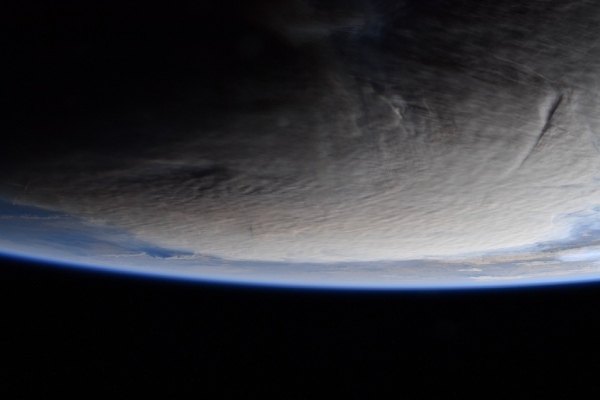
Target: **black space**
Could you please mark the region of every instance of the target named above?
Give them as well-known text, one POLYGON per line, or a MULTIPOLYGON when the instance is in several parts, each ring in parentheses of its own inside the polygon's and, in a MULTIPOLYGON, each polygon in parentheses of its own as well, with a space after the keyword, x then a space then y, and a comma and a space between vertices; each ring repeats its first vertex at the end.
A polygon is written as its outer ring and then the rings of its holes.
POLYGON ((595 379, 600 329, 597 310, 600 299, 599 284, 480 291, 360 292, 307 291, 225 286, 114 275, 4 259, 0 268, 1 364, 6 383, 23 382, 17 387, 25 393, 83 390, 96 383, 105 389, 125 387, 147 391, 162 388, 177 391, 194 386, 200 392, 216 389, 241 396, 248 391, 285 391, 287 398, 301 398, 324 385, 342 391, 396 387, 407 393, 446 390, 483 394, 498 384, 495 390, 546 393, 554 391, 556 382, 568 388, 595 379))

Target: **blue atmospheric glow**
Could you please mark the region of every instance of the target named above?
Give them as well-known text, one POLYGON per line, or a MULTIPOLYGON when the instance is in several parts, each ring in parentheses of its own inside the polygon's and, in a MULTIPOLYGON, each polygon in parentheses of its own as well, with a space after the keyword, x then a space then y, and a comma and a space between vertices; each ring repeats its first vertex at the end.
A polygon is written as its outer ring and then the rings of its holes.
MULTIPOLYGON (((140 277, 179 280, 192 282, 287 288, 353 290, 451 290, 522 287, 579 283, 600 281, 600 250, 589 245, 589 237, 598 236, 594 218, 584 218, 586 226, 570 230, 573 240, 539 246, 541 261, 557 267, 541 274, 534 268, 525 268, 516 263, 507 263, 477 267, 470 265, 437 263, 425 264, 422 260, 406 261, 396 263, 384 262, 334 264, 233 261, 207 256, 198 256, 190 252, 166 248, 141 240, 114 226, 90 223, 68 215, 29 206, 23 206, 0 200, 0 247, 0 255, 26 261, 46 264, 60 268, 69 268, 140 277), (555 254, 551 252, 558 246, 563 246, 563 252, 555 254)), ((528 249, 515 249, 515 255, 532 250, 528 249)))
POLYGON ((92 263, 82 263, 48 258, 27 254, 5 252, 0 255, 14 258, 18 260, 47 264, 59 268, 71 268, 97 272, 146 278, 154 278, 211 284, 221 284, 251 287, 259 287, 330 290, 373 290, 377 291, 412 290, 467 290, 512 288, 591 283, 600 281, 600 273, 575 276, 553 276, 534 279, 501 279, 489 281, 478 281, 464 280, 448 281, 440 283, 411 281, 401 282, 368 281, 360 282, 332 282, 304 280, 292 280, 276 277, 262 278, 247 276, 236 278, 214 275, 205 275, 187 272, 180 270, 170 270, 166 268, 154 269, 142 269, 143 267, 122 268, 122 267, 92 263))

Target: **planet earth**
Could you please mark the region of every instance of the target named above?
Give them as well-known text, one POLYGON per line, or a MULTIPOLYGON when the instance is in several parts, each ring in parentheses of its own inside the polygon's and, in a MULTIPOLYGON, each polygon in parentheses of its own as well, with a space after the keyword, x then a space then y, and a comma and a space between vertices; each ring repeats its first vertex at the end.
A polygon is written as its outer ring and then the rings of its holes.
POLYGON ((0 149, 0 253, 67 266, 170 278, 274 286, 401 289, 476 288, 600 280, 600 4, 584 0, 496 1, 454 0, 224 0, 163 5, 129 3, 11 5, 5 53, 2 130, 7 138, 0 149))

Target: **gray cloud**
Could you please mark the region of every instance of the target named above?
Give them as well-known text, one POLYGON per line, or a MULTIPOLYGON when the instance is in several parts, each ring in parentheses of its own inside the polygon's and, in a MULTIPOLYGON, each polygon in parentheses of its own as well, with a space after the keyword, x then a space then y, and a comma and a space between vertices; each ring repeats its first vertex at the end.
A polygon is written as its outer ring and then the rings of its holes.
MULTIPOLYGON (((441 1, 427 10, 412 0, 388 13, 391 2, 373 1, 343 7, 336 2, 293 2, 292 16, 283 12, 287 9, 260 2, 271 11, 263 18, 246 20, 247 29, 229 35, 210 67, 199 69, 197 81, 187 77, 190 88, 166 99, 163 108, 138 104, 124 124, 116 120, 88 128, 96 135, 95 142, 51 153, 33 164, 15 161, 0 174, 4 182, 23 188, 18 201, 71 213, 84 218, 103 218, 163 247, 239 260, 300 261, 362 261, 454 256, 465 253, 498 251, 569 237, 577 223, 560 216, 587 212, 600 203, 597 98, 600 57, 598 27, 600 7, 587 1, 548 1, 523 5, 521 11, 506 2, 441 1), (250 53, 239 50, 250 35, 258 45, 250 53), (150 123, 137 118, 143 110, 151 113, 150 123), (225 66, 221 76, 215 72, 220 64, 225 66)), ((177 69, 168 71, 176 82, 177 69)))

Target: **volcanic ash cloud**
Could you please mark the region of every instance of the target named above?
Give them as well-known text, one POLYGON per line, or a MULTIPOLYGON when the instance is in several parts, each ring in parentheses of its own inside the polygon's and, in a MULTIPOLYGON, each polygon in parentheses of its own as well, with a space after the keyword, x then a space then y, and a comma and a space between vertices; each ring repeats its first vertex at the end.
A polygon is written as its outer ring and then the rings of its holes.
POLYGON ((264 21, 253 14, 244 32, 229 35, 217 64, 227 67, 198 70, 200 87, 172 100, 184 111, 165 115, 162 126, 140 126, 130 130, 143 138, 135 150, 121 152, 117 163, 110 149, 90 147, 70 155, 59 154, 33 173, 17 165, 4 175, 12 182, 33 184, 20 200, 85 216, 103 218, 161 246, 234 259, 310 261, 405 259, 497 250, 564 238, 570 230, 554 224, 555 216, 580 211, 600 203, 597 100, 600 34, 591 29, 599 23, 600 7, 589 2, 552 2, 522 6, 530 12, 519 13, 501 4, 486 5, 466 0, 433 11, 410 6, 389 8, 387 2, 372 2, 369 9, 314 2, 299 3, 293 26, 284 24, 278 7, 264 21), (240 48, 239 43, 253 43, 252 53, 240 48))

